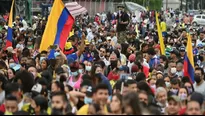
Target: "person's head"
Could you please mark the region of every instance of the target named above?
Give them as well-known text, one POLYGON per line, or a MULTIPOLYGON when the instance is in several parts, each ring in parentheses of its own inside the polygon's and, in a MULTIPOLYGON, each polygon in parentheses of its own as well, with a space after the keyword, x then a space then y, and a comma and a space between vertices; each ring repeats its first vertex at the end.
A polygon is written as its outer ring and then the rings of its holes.
POLYGON ((169 73, 173 75, 175 74, 177 70, 176 67, 176 62, 172 61, 170 61, 169 64, 169 73))
POLYGON ((25 70, 17 72, 16 76, 15 77, 15 81, 19 84, 21 85, 23 92, 23 93, 30 92, 31 92, 31 90, 33 86, 35 83, 34 79, 32 74, 25 70))
POLYGON ((106 55, 106 49, 103 47, 101 47, 100 50, 100 55, 99 53, 100 57, 105 57, 106 55))
POLYGON ((143 52, 147 52, 148 48, 149 48, 147 43, 143 43, 141 46, 141 51, 143 52))
POLYGON ((113 112, 114 114, 114 112, 118 112, 122 110, 122 95, 118 94, 114 94, 112 97, 112 100, 110 105, 112 113, 113 112))
POLYGON ((70 64, 70 69, 73 77, 78 77, 80 73, 79 72, 79 63, 78 62, 74 62, 70 64))
POLYGON ((150 58, 152 58, 156 53, 154 48, 148 48, 147 52, 150 58))
POLYGON ((187 104, 186 110, 186 114, 189 115, 202 115, 201 107, 199 103, 196 101, 189 101, 187 104))
POLYGON ((12 95, 16 97, 18 101, 19 103, 22 98, 22 94, 23 96, 22 91, 20 85, 17 83, 8 83, 5 87, 5 95, 7 96, 8 95, 12 95))
POLYGON ((51 103, 52 113, 55 111, 59 111, 63 114, 67 113, 71 110, 71 106, 70 105, 67 97, 65 93, 63 92, 54 92, 53 94, 52 92, 51 99, 51 103))
POLYGON ((61 83, 57 81, 56 81, 52 83, 51 88, 51 92, 57 92, 64 91, 64 85, 61 83))
POLYGON ((138 97, 140 102, 145 103, 147 106, 149 102, 148 101, 148 93, 145 91, 142 90, 138 92, 138 97))
POLYGON ((99 74, 99 73, 103 74, 103 70, 102 66, 98 64, 94 64, 94 66, 92 66, 92 72, 91 70, 92 75, 99 74))
POLYGON ((171 86, 170 91, 174 92, 172 93, 176 95, 177 95, 178 91, 180 87, 180 82, 178 78, 175 78, 171 80, 171 86))
POLYGON ((167 103, 167 93, 166 89, 162 87, 158 87, 155 94, 156 101, 164 105, 167 103))
POLYGON ((156 88, 161 87, 167 88, 166 87, 166 85, 164 79, 158 79, 156 82, 156 88))
POLYGON ((26 65, 29 66, 36 66, 36 63, 34 59, 32 58, 28 58, 26 62, 26 65))
POLYGON ((204 72, 202 68, 196 68, 195 71, 195 79, 196 83, 198 83, 202 82, 202 81, 204 78, 204 72))
POLYGON ((98 113, 102 110, 99 104, 93 103, 94 104, 89 104, 88 111, 88 115, 97 115, 97 113, 98 113))
POLYGON ((28 72, 29 72, 33 75, 34 79, 36 79, 38 71, 37 73, 37 70, 35 66, 31 66, 28 68, 28 72))
POLYGON ((116 49, 121 53, 122 48, 121 44, 117 44, 115 45, 115 49, 116 49))
POLYGON ((136 81, 132 80, 127 80, 127 82, 126 82, 128 86, 129 91, 132 91, 137 92, 137 85, 136 81))
POLYGON ((182 62, 178 62, 176 68, 177 68, 177 72, 179 72, 183 70, 183 63, 182 62))
POLYGON ((143 90, 147 92, 149 95, 153 95, 154 97, 154 95, 150 87, 147 83, 148 82, 140 81, 141 82, 137 83, 137 86, 139 90, 143 90))
POLYGON ((135 92, 130 92, 124 96, 123 99, 123 103, 124 113, 127 115, 141 115, 142 114, 141 109, 139 104, 140 104, 138 96, 139 95, 135 92))
POLYGON ((40 62, 40 64, 42 70, 46 70, 47 68, 50 64, 49 65, 49 60, 45 58, 41 60, 43 61, 40 62))
POLYGON ((80 63, 79 66, 79 72, 80 74, 84 74, 85 70, 85 64, 84 63, 80 63))
POLYGON ((167 88, 170 88, 171 86, 171 84, 169 76, 165 76, 164 80, 167 88))
POLYGON ((85 71, 86 71, 90 72, 92 69, 92 63, 88 61, 84 61, 85 67, 85 71))
POLYGON ((205 37, 205 33, 204 35, 205 32, 203 31, 201 32, 200 33, 200 38, 202 41, 205 37))
POLYGON ((101 105, 105 105, 107 102, 109 94, 108 86, 105 84, 98 84, 96 87, 94 94, 95 102, 101 105))
POLYGON ((11 68, 9 69, 8 70, 8 78, 9 80, 14 78, 15 76, 15 70, 11 68))
POLYGON ((179 97, 181 101, 183 101, 187 100, 187 99, 189 95, 188 91, 186 87, 181 87, 178 92, 178 97, 179 97))
POLYGON ((5 99, 5 108, 7 112, 13 113, 18 111, 18 102, 16 97, 12 95, 7 95, 5 99))
POLYGON ((157 79, 162 79, 163 77, 163 73, 161 71, 157 71, 156 75, 157 79))
POLYGON ((190 94, 194 92, 194 90, 193 85, 189 82, 185 82, 184 85, 184 87, 186 87, 188 91, 188 94, 190 94))
POLYGON ((32 108, 34 108, 35 114, 38 115, 42 113, 46 113, 48 108, 48 102, 46 98, 43 96, 39 95, 33 98, 34 103, 33 101, 31 104, 32 108))
POLYGON ((180 98, 177 96, 172 96, 168 98, 168 104, 167 111, 168 115, 178 115, 179 112, 181 108, 180 103, 180 98))

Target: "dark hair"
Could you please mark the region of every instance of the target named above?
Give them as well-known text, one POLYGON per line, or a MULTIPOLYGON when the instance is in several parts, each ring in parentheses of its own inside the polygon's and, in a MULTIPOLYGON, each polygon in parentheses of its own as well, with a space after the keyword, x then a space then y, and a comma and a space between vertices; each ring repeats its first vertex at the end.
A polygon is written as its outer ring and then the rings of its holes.
POLYGON ((2 74, 0 72, 0 82, 2 82, 1 89, 5 90, 5 86, 7 83, 6 77, 2 74))
POLYGON ((150 55, 155 55, 156 54, 155 49, 150 47, 149 49, 148 47, 147 53, 150 55))
POLYGON ((81 65, 85 71, 85 64, 83 63, 79 63, 79 65, 81 65))
POLYGON ((146 91, 148 94, 153 96, 154 98, 154 94, 148 84, 144 81, 141 81, 138 83, 137 84, 138 89, 146 91))
POLYGON ((129 85, 128 86, 132 84, 137 84, 136 81, 132 80, 128 80, 125 82, 129 85))
POLYGON ((0 69, 6 69, 7 71, 7 66, 5 62, 2 60, 0 60, 0 69))
POLYGON ((195 72, 196 70, 201 71, 202 75, 204 75, 204 70, 201 68, 195 68, 195 72))
POLYGON ((44 51, 41 52, 40 55, 42 54, 46 54, 47 56, 48 52, 44 50, 44 51))
POLYGON ((174 78, 171 80, 171 84, 174 85, 178 84, 180 87, 180 83, 181 84, 179 79, 178 78, 174 78))
MULTIPOLYGON (((180 87, 181 90, 182 88, 186 90, 187 94, 188 97, 189 95, 188 89, 184 86, 180 87)), ((178 96, 179 92, 179 90, 177 93, 178 96)))
POLYGON ((117 93, 113 95, 112 98, 115 96, 116 96, 118 100, 119 100, 121 105, 122 105, 122 98, 123 98, 121 94, 119 93, 117 93))
POLYGON ((100 84, 97 85, 95 89, 95 93, 99 92, 97 91, 100 90, 107 90, 109 92, 108 86, 105 84, 100 83, 100 84))
POLYGON ((158 79, 156 82, 156 88, 161 87, 166 87, 166 85, 164 79, 158 79))
POLYGON ((17 101, 17 100, 16 96, 14 96, 10 94, 8 96, 7 94, 5 100, 17 101))
POLYGON ((113 87, 113 93, 114 93, 115 88, 117 92, 120 92, 121 90, 122 80, 118 80, 113 87))
POLYGON ((92 77, 90 75, 86 74, 85 73, 82 77, 83 80, 92 80, 92 77))
POLYGON ((36 105, 36 106, 40 106, 40 110, 42 113, 47 111, 48 107, 48 102, 46 98, 40 95, 36 96, 33 100, 35 101, 36 105))
POLYGON ((24 57, 30 57, 31 53, 30 55, 30 52, 28 48, 24 48, 22 54, 24 57))
POLYGON ((21 90, 21 88, 19 84, 17 83, 8 83, 5 87, 5 95, 8 95, 12 93, 12 92, 16 92, 20 90, 21 90))
POLYGON ((126 102, 129 106, 130 104, 131 109, 132 107, 133 114, 131 115, 141 115, 142 113, 141 108, 139 104, 140 104, 138 96, 138 94, 134 92, 131 92, 127 94, 123 97, 123 102, 126 102))
POLYGON ((61 96, 63 101, 66 102, 68 102, 68 99, 65 92, 64 91, 61 91, 57 92, 52 92, 51 95, 51 99, 56 96, 61 96))
POLYGON ((15 82, 16 82, 20 79, 22 83, 22 87, 23 93, 30 92, 31 92, 31 90, 33 86, 35 83, 34 78, 32 74, 25 70, 17 72, 16 76, 15 77, 15 82))
POLYGON ((59 89, 60 87, 60 91, 64 91, 64 85, 61 83, 57 81, 54 81, 56 82, 53 82, 59 89))
POLYGON ((146 77, 144 73, 142 72, 138 73, 136 76, 136 81, 138 82, 147 80, 146 79, 146 77))
POLYGON ((31 63, 29 64, 26 65, 32 65, 36 66, 36 61, 32 58, 30 58, 26 59, 31 61, 31 63))

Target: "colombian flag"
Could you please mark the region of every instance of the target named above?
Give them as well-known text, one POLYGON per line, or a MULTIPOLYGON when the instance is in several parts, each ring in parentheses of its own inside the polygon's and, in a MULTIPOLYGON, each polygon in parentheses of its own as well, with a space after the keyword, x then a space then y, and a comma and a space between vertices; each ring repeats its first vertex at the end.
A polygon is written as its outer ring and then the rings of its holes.
POLYGON ((164 40, 163 40, 161 28, 159 24, 159 20, 158 17, 159 15, 156 11, 156 21, 158 33, 159 40, 160 42, 160 46, 161 54, 164 55, 165 55, 165 49, 164 40))
POLYGON ((193 56, 192 43, 191 38, 189 33, 188 35, 187 50, 187 52, 185 56, 184 63, 184 76, 188 76, 189 77, 191 82, 194 83, 195 82, 194 77, 194 63, 193 56))
POLYGON ((13 12, 14 0, 12 2, 12 4, 9 16, 8 29, 7 35, 6 48, 8 47, 12 47, 12 41, 13 35, 12 37, 13 33, 12 35, 12 30, 13 16, 13 12))
POLYGON ((55 0, 50 14, 46 26, 42 39, 40 46, 40 51, 46 50, 48 49, 50 45, 59 45, 59 47, 63 50, 68 37, 73 25, 74 21, 74 19, 66 7, 65 7, 63 2, 61 1, 63 0, 55 0))

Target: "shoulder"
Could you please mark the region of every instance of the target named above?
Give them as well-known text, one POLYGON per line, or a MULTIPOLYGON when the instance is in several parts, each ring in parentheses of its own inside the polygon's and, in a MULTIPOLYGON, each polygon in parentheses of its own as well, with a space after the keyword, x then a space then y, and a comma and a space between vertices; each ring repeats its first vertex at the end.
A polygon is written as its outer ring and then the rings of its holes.
POLYGON ((81 107, 77 113, 77 115, 87 115, 88 110, 89 106, 90 105, 85 105, 81 107))

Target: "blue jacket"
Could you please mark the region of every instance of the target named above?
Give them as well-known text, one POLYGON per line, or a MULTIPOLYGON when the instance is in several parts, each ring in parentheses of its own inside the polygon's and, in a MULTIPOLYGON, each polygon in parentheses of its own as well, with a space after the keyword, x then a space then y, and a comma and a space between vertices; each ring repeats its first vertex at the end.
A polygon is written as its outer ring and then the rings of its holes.
POLYGON ((107 85, 109 90, 109 95, 112 95, 112 88, 110 83, 107 77, 103 75, 101 75, 102 83, 107 85))
POLYGON ((149 64, 150 68, 155 68, 159 63, 160 65, 160 61, 159 58, 155 55, 154 57, 150 59, 149 64))

